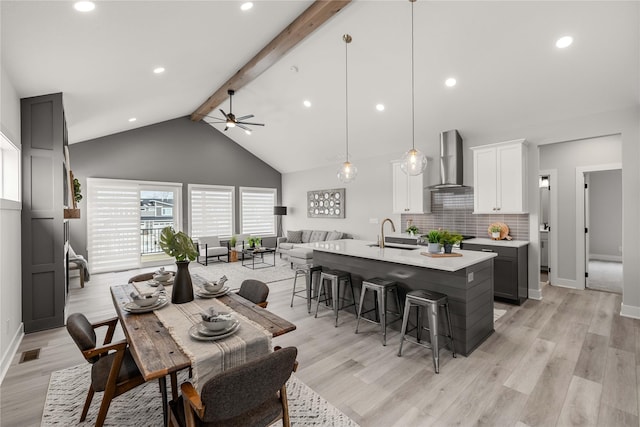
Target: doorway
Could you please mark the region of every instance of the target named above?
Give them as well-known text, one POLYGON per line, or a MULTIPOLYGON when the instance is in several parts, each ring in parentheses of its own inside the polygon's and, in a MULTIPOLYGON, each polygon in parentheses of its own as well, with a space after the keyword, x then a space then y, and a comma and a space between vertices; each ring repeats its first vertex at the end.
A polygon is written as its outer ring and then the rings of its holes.
POLYGON ((584 208, 585 230, 585 284, 586 288, 622 294, 623 288, 622 239, 622 178, 621 169, 584 172, 584 208))
POLYGON ((550 283, 549 276, 549 232, 551 227, 550 220, 550 193, 551 183, 549 174, 539 175, 539 186, 540 208, 538 228, 540 243, 540 281, 541 285, 546 285, 550 283))

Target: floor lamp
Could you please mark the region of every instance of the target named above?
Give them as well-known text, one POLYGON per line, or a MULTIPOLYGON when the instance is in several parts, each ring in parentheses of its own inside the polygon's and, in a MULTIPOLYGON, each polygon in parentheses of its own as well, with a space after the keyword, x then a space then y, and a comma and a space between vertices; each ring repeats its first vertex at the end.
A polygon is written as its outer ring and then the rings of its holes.
POLYGON ((274 208, 273 212, 276 217, 277 215, 277 237, 279 237, 283 235, 282 224, 282 217, 283 215, 287 215, 287 207, 285 206, 274 206, 274 208))

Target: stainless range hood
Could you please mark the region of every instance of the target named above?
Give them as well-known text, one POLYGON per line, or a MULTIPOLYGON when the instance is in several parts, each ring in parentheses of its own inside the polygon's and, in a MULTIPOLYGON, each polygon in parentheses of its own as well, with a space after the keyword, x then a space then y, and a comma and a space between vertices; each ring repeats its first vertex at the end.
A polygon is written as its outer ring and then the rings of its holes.
POLYGON ((440 133, 440 184, 429 187, 432 189, 442 189, 463 187, 463 140, 456 129, 440 133))

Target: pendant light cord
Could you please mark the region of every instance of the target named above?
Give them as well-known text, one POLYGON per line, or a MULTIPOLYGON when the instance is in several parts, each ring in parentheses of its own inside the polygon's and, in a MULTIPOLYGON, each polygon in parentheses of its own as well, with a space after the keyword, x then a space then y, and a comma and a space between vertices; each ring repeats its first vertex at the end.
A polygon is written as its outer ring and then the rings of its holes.
POLYGON ((345 115, 346 123, 345 130, 346 152, 346 162, 349 162, 349 131, 348 133, 349 125, 349 119, 348 96, 348 44, 352 41, 352 37, 348 34, 343 35, 343 39, 345 43, 345 115))
POLYGON ((414 65, 414 4, 415 0, 409 0, 411 3, 411 83, 412 123, 412 149, 415 150, 415 88, 414 65))

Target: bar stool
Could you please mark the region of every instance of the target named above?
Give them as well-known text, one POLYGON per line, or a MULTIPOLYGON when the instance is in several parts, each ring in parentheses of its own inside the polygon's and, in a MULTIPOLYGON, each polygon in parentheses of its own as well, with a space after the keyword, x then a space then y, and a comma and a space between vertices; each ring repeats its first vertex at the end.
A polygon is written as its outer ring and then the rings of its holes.
POLYGON ((387 309, 387 292, 394 292, 396 302, 397 312, 390 312, 396 315, 392 322, 402 318, 402 313, 399 312, 400 308, 399 296, 396 282, 376 277, 362 282, 362 287, 357 317, 355 333, 357 334, 360 319, 373 323, 381 325, 383 335, 382 344, 386 347, 386 333, 387 321, 386 317, 387 309), (375 293, 374 298, 375 305, 373 309, 368 310, 362 313, 362 309, 366 293, 369 289, 375 293), (362 318, 362 315, 372 311, 376 311, 376 320, 362 318))
POLYGON ((346 306, 339 307, 343 309, 352 306, 356 306, 356 302, 351 275, 349 272, 338 270, 330 270, 326 269, 321 272, 320 277, 320 285, 316 305, 315 317, 317 318, 318 310, 321 300, 319 295, 324 294, 325 297, 322 302, 328 301, 329 297, 329 291, 331 292, 332 306, 335 316, 335 327, 338 327, 338 315, 340 295, 339 292, 340 282, 345 282, 345 288, 348 281, 352 292, 353 303, 346 306), (331 287, 327 288, 326 282, 331 282, 331 287))
POLYGON ((294 297, 306 298, 308 313, 311 314, 311 301, 314 296, 312 296, 313 290, 315 288, 317 293, 317 286, 314 287, 313 277, 318 277, 322 270, 322 266, 315 266, 307 264, 294 264, 295 272, 291 302, 290 307, 293 307, 294 297), (296 285, 297 279, 300 274, 305 275, 305 289, 303 290, 296 291, 296 285), (305 292, 305 296, 297 295, 304 292, 305 292))
POLYGON ((448 335, 444 335, 449 338, 451 350, 454 358, 456 357, 455 352, 452 331, 451 321, 447 296, 437 292, 425 290, 416 290, 410 292, 406 295, 404 312, 399 351, 397 356, 401 356, 402 348, 404 340, 432 349, 432 355, 435 371, 439 374, 439 309, 444 308, 448 330, 448 335), (417 322, 417 341, 406 338, 407 328, 410 311, 412 306, 416 306, 417 322), (428 315, 428 322, 429 328, 422 327, 422 317, 420 311, 420 307, 426 307, 428 315), (421 332, 422 328, 430 331, 430 344, 420 342, 421 332))

